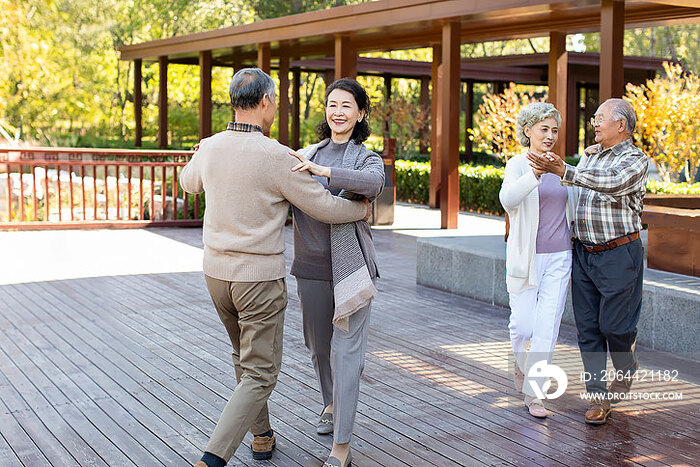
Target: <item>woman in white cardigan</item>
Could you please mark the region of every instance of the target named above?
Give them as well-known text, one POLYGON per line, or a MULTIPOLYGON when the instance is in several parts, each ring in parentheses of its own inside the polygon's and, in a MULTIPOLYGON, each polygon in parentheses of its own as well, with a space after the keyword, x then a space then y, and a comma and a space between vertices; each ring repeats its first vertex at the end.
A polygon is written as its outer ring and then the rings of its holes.
POLYGON ((506 279, 511 311, 509 326, 511 340, 516 362, 514 374, 515 389, 524 393, 524 401, 531 415, 540 418, 548 416, 543 401, 543 385, 548 378, 534 377, 542 363, 529 375, 530 370, 535 363, 544 361, 549 365, 558 334, 566 297, 572 262, 572 248, 567 211, 568 192, 557 175, 537 172, 530 166, 526 157, 528 152, 558 156, 551 152, 557 140, 561 116, 552 104, 537 102, 529 105, 522 110, 517 119, 516 136, 527 151, 510 159, 506 165, 504 179, 499 198, 509 217, 510 225, 507 242, 506 279))

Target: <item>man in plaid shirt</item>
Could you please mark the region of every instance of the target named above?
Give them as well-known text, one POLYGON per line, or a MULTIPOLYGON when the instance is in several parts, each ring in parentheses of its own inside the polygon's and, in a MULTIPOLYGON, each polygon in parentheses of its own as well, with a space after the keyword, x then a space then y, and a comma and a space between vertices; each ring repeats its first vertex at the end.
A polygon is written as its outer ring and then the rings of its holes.
POLYGON ((572 228, 574 240, 572 279, 572 299, 580 349, 584 366, 587 391, 592 395, 590 407, 584 417, 588 424, 605 424, 611 411, 611 405, 620 401, 629 390, 638 365, 634 351, 642 296, 643 268, 643 251, 639 235, 648 168, 647 156, 633 144, 631 137, 636 125, 636 116, 632 104, 621 99, 609 99, 600 106, 591 121, 595 129, 596 145, 589 147, 577 167, 566 164, 557 156, 551 153, 543 155, 529 154, 528 158, 534 168, 560 175, 563 184, 580 187, 572 228), (606 357, 609 349, 615 370, 615 377, 611 378, 606 371, 606 357), (606 381, 613 381, 607 389, 606 381))

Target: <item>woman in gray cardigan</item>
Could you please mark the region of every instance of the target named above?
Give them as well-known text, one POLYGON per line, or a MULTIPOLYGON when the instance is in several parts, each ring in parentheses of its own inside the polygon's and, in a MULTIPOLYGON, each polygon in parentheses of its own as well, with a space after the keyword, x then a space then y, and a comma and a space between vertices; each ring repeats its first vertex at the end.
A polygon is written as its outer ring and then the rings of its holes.
MULTIPOLYGON (((310 352, 321 390, 324 406, 317 427, 318 434, 334 434, 333 448, 325 465, 343 467, 351 463, 350 443, 359 393, 360 376, 363 371, 372 297, 376 291, 373 284, 378 276, 375 250, 369 225, 364 221, 339 226, 323 224, 293 206, 294 226, 294 259, 291 272, 296 278, 302 312, 305 343, 310 352)), ((317 133, 321 141, 296 153, 289 153, 301 161, 291 170, 308 171, 335 195, 350 197, 367 197, 370 201, 378 196, 384 184, 384 171, 381 157, 365 148, 363 143, 371 133, 368 121, 370 99, 361 85, 353 79, 339 79, 326 89, 325 121, 318 126, 317 133)))

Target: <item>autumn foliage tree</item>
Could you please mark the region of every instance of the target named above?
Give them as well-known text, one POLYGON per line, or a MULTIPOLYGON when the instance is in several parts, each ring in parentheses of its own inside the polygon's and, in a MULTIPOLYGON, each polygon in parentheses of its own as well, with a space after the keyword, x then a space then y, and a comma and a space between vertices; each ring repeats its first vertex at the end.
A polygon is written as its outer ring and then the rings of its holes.
POLYGON ((413 153, 417 153, 418 149, 418 143, 421 131, 429 119, 429 113, 422 111, 418 102, 414 99, 400 95, 394 96, 388 101, 381 102, 375 106, 372 113, 373 119, 381 121, 386 121, 390 119, 392 123, 392 137, 396 138, 397 150, 397 154, 403 156, 413 153))
POLYGON ((516 123, 517 117, 521 110, 530 103, 540 101, 530 94, 517 92, 515 84, 511 83, 510 87, 506 88, 502 94, 489 94, 485 96, 483 102, 479 107, 475 117, 474 128, 469 130, 472 139, 478 148, 488 152, 492 151, 504 161, 521 152, 523 148, 516 139, 516 123))
POLYGON ((655 161, 661 178, 665 181, 678 181, 680 174, 684 174, 687 181, 694 180, 700 160, 700 80, 696 74, 684 73, 680 65, 664 63, 666 76, 647 81, 645 85, 636 86, 628 84, 625 98, 632 103, 637 115, 638 125, 635 137, 646 153, 655 161))

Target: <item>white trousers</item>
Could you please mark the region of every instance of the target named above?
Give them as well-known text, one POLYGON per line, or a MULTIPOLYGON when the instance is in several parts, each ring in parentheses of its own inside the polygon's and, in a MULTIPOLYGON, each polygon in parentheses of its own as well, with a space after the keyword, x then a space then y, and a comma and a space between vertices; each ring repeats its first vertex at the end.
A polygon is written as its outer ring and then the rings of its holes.
POLYGON ((561 320, 565 305, 568 285, 572 266, 572 250, 559 252, 535 254, 535 264, 538 286, 524 290, 518 293, 509 293, 511 312, 509 326, 511 341, 517 365, 526 376, 523 386, 523 394, 536 397, 529 381, 535 381, 541 390, 545 381, 541 378, 527 378, 532 365, 545 359, 550 364, 552 355, 558 337, 561 320), (530 342, 530 350, 526 348, 530 342))

